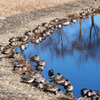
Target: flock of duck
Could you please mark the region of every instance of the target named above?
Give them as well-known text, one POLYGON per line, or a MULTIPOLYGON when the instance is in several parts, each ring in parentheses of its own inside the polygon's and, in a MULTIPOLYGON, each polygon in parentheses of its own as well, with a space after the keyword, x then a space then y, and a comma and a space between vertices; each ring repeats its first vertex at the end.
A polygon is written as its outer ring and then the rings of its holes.
MULTIPOLYGON (((42 71, 45 67, 45 62, 44 60, 40 60, 39 62, 39 56, 36 55, 32 57, 31 56, 30 60, 36 62, 37 64, 36 69, 35 71, 28 63, 28 61, 26 61, 23 63, 16 65, 14 65, 14 67, 13 71, 20 72, 22 71, 23 72, 22 77, 23 82, 28 83, 33 83, 36 87, 44 89, 44 91, 49 91, 55 93, 57 95, 68 95, 72 97, 73 97, 73 92, 70 90, 73 90, 73 86, 71 85, 69 80, 62 76, 63 75, 59 73, 55 74, 54 73, 53 69, 50 69, 48 72, 49 78, 52 80, 49 82, 48 81, 46 81, 44 77, 41 73, 36 71, 37 70, 40 71, 42 71), (63 91, 59 88, 58 88, 57 84, 60 85, 64 86, 64 88, 68 91, 63 91), (53 86, 50 82, 51 82, 55 84, 53 84, 53 86)), ((32 43, 36 43, 37 44, 48 37, 52 32, 53 34, 54 28, 59 28, 60 30, 63 25, 68 25, 72 22, 75 23, 76 21, 77 20, 73 19, 69 21, 67 21, 63 23, 59 23, 59 19, 57 18, 55 19, 51 22, 49 24, 47 23, 43 23, 43 25, 42 29, 40 25, 39 25, 33 30, 31 30, 25 33, 24 36, 16 38, 17 37, 13 37, 9 40, 10 44, 4 47, 1 45, 0 44, 0 49, 4 55, 5 54, 7 55, 4 57, 0 57, 0 61, 5 61, 9 58, 20 58, 22 55, 22 53, 17 52, 15 48, 16 46, 17 48, 17 41, 19 41, 23 43, 20 46, 21 51, 24 51, 28 46, 28 42, 31 41, 32 43), (45 27, 44 31, 43 28, 43 27, 45 27)))
POLYGON ((100 100, 100 94, 97 93, 99 92, 91 89, 90 91, 86 88, 85 88, 81 90, 81 96, 83 96, 77 99, 80 100, 100 100))
MULTIPOLYGON (((73 86, 72 86, 70 81, 63 76, 62 75, 61 73, 54 74, 54 70, 52 69, 49 70, 48 73, 50 80, 51 78, 50 82, 47 81, 45 79, 42 74, 38 71, 41 71, 45 68, 45 62, 44 60, 40 60, 39 62, 39 56, 36 55, 32 57, 31 56, 30 60, 35 62, 37 63, 36 68, 36 70, 33 69, 34 68, 29 65, 31 64, 28 64, 28 61, 24 61, 26 62, 14 66, 13 72, 14 71, 22 71, 23 74, 22 78, 23 82, 28 83, 33 83, 37 88, 41 88, 45 91, 49 91, 55 93, 57 95, 69 95, 73 98, 74 98, 72 90, 73 90, 73 86), (62 91, 57 85, 65 86, 64 87, 64 89, 68 90, 66 91, 62 91), (49 82, 55 83, 53 85, 49 82)), ((8 41, 10 42, 9 45, 5 46, 0 45, 0 50, 3 54, 7 54, 6 55, 5 57, 0 57, 0 61, 5 61, 9 58, 20 58, 22 55, 22 53, 17 52, 15 48, 15 47, 19 46, 17 43, 18 41, 20 42, 20 46, 21 50, 24 51, 28 46, 28 42, 31 41, 33 43, 39 44, 43 40, 51 34, 52 34, 55 28, 59 28, 60 29, 64 26, 66 26, 70 24, 71 23, 76 23, 76 19, 66 20, 67 19, 61 20, 57 18, 47 23, 43 23, 42 25, 38 25, 36 28, 25 33, 24 36, 20 37, 13 37, 8 41)), ((87 99, 94 100, 98 100, 99 96, 98 92, 93 90, 88 91, 85 87, 85 89, 82 89, 81 92, 82 97, 78 99, 81 100, 89 100, 87 99)), ((89 8, 82 11, 84 12, 80 13, 80 18, 84 18, 88 17, 88 16, 91 12, 95 12, 95 9, 92 7, 89 8)), ((100 8, 99 6, 98 9, 100 8)))
MULTIPOLYGON (((61 91, 61 89, 58 89, 58 87, 56 84, 60 85, 64 86, 64 88, 68 91, 69 91, 73 90, 73 86, 71 85, 69 80, 62 76, 63 75, 59 73, 55 74, 54 75, 54 70, 52 69, 51 68, 48 72, 49 78, 51 79, 50 82, 57 83, 53 85, 50 84, 52 83, 50 83, 48 88, 46 88, 44 84, 45 80, 43 76, 39 75, 40 76, 42 77, 40 78, 38 77, 37 79, 36 76, 35 77, 34 75, 32 80, 39 83, 37 84, 38 86, 36 87, 45 88, 43 89, 48 90, 56 93, 57 95, 58 92, 57 91, 59 90, 59 95, 60 95, 60 91, 61 93, 61 95, 65 95, 67 93, 63 91, 61 91)), ((36 55, 31 58, 30 59, 35 62, 37 63, 36 70, 42 71, 44 69, 45 65, 45 61, 44 60, 40 60, 39 62, 39 56, 36 55)), ((29 82, 30 82, 30 80, 26 81, 29 82)), ((46 85, 47 87, 47 84, 46 85)))
MULTIPOLYGON (((71 94, 72 93, 71 90, 73 90, 73 86, 71 85, 69 80, 63 77, 62 74, 59 73, 55 74, 54 75, 54 70, 52 69, 51 68, 48 72, 49 78, 52 80, 49 82, 47 81, 45 79, 41 73, 34 70, 29 71, 25 71, 22 78, 24 82, 28 83, 32 83, 37 87, 43 89, 45 90, 43 91, 49 91, 55 93, 57 95, 68 95, 70 93, 71 94), (68 91, 66 92, 67 91, 63 91, 59 88, 58 88, 57 84, 61 85, 65 87, 64 88, 68 91), (53 86, 50 82, 57 83, 55 84, 53 84, 53 86)), ((45 65, 45 61, 44 60, 40 60, 39 62, 39 56, 36 55, 31 58, 30 59, 35 62, 37 63, 36 70, 42 71, 44 69, 45 65)), ((15 69, 16 71, 16 66, 15 69)))

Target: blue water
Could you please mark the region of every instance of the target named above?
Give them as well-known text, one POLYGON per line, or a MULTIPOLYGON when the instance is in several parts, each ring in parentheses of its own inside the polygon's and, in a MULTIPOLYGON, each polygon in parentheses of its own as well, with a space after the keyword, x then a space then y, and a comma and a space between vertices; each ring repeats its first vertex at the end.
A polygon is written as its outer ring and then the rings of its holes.
MULTIPOLYGON (((52 68, 54 70, 55 74, 59 72, 70 81, 74 88, 73 90, 74 94, 75 97, 77 98, 81 96, 80 90, 84 88, 96 90, 98 90, 100 94, 100 15, 95 15, 97 16, 90 17, 86 19, 76 21, 76 24, 72 23, 68 26, 63 26, 60 31, 60 29, 55 29, 53 34, 52 34, 40 43, 37 45, 30 42, 29 41, 29 45, 27 49, 23 51, 24 57, 27 59, 31 58, 32 56, 37 55, 40 57, 40 60, 44 60, 46 63, 45 69, 41 72, 46 79, 47 80, 49 81, 48 72, 49 69, 52 68)), ((36 63, 30 61, 29 63, 35 68, 36 63)), ((18 46, 16 51, 21 52, 20 48, 18 46)), ((65 89, 61 86, 59 87, 63 90, 65 89)))

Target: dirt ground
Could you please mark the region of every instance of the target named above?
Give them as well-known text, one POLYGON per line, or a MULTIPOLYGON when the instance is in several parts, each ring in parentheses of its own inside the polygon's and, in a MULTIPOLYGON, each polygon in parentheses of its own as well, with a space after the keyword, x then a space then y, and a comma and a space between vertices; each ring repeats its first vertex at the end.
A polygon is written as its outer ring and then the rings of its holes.
POLYGON ((9 16, 22 13, 23 12, 27 12, 35 10, 38 10, 43 8, 55 6, 66 3, 70 2, 81 1, 83 0, 0 0, 0 17, 9 16))
MULTIPOLYGON (((25 32, 30 30, 36 28, 37 25, 40 25, 45 22, 49 22, 54 19, 57 18, 61 19, 62 18, 69 18, 68 15, 77 14, 78 16, 80 11, 81 13, 82 9, 85 9, 89 7, 92 6, 96 8, 99 6, 100 6, 100 0, 89 0, 85 1, 69 2, 70 1, 77 1, 75 0, 45 0, 47 1, 43 0, 45 2, 39 2, 39 0, 20 0, 10 0, 10 1, 5 3, 5 0, 0 0, 0 41, 0 45, 1 45, 5 46, 9 44, 9 41, 8 41, 11 37, 15 37, 22 36, 25 32), (68 1, 69 3, 65 2, 68 1), (41 4, 41 8, 40 6, 41 4), (51 6, 53 7, 50 7, 51 6), (46 7, 48 8, 45 8, 46 7), (44 9, 41 9, 42 8, 44 9), (34 10, 35 9, 37 10, 34 10)), ((20 59, 12 59, 10 58, 6 61, 0 61, 0 100, 52 100, 71 100, 71 98, 67 96, 57 96, 48 92, 44 92, 29 84, 22 83, 21 76, 20 74, 13 73, 12 70, 14 65, 19 63, 19 61, 24 60, 22 56, 20 59)), ((0 57, 6 56, 0 52, 0 57)))

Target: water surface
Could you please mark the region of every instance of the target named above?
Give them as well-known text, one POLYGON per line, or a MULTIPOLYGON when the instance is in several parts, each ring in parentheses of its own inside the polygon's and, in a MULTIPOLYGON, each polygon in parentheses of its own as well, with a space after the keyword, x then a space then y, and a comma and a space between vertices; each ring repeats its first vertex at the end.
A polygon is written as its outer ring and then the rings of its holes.
MULTIPOLYGON (((72 23, 68 26, 64 26, 60 29, 55 29, 53 34, 52 34, 40 43, 37 45, 30 42, 29 41, 29 45, 27 49, 23 51, 24 57, 27 59, 31 58, 32 56, 37 55, 40 57, 40 60, 44 60, 46 63, 45 69, 42 72, 43 75, 49 82, 48 71, 51 67, 54 70, 55 74, 59 72, 65 77, 69 80, 74 87, 73 91, 75 97, 80 97, 80 90, 84 88, 96 90, 100 91, 100 49, 100 15, 96 15, 83 20, 80 20, 76 21, 76 24, 72 23)), ((36 63, 34 63, 30 61, 30 64, 35 68, 36 63)), ((20 48, 18 46, 16 51, 21 52, 20 48)), ((61 86, 59 87, 63 90, 65 89, 61 86)))

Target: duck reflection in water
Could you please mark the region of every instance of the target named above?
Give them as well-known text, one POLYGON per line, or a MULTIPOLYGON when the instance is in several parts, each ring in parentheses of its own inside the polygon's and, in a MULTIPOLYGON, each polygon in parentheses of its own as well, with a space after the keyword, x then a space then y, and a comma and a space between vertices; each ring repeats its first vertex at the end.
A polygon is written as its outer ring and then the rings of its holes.
MULTIPOLYGON (((99 43, 100 39, 100 30, 98 25, 96 21, 95 23, 95 16, 92 16, 84 20, 75 21, 77 22, 75 24, 70 22, 70 26, 62 26, 61 29, 57 28, 55 28, 54 32, 52 35, 51 33, 49 37, 46 37, 45 42, 44 40, 40 43, 37 45, 30 43, 29 42, 29 46, 30 48, 25 49, 24 53, 26 58, 30 58, 34 55, 39 55, 40 59, 44 59, 45 63, 46 61, 46 65, 45 69, 43 69, 42 73, 43 73, 45 78, 48 80, 49 80, 47 76, 47 72, 50 68, 54 69, 55 72, 59 72, 64 74, 65 78, 62 78, 61 82, 67 78, 70 80, 74 87, 73 92, 74 90, 74 94, 80 96, 76 93, 78 93, 78 91, 74 85, 77 85, 76 81, 79 82, 78 86, 76 87, 82 88, 82 86, 87 85, 87 83, 91 85, 93 81, 93 83, 97 85, 98 83, 99 82, 95 83, 92 79, 92 82, 91 81, 89 77, 90 77, 89 75, 94 72, 99 75, 98 71, 99 69, 99 67, 98 66, 96 70, 95 67, 99 65, 99 61, 100 57, 99 52, 100 47, 99 43), (85 84, 80 84, 83 82, 85 84), (90 69, 90 65, 91 67, 91 72, 90 69), (83 74, 83 73, 85 73, 84 77, 83 74), (78 78, 78 79, 76 78, 77 76, 78 78)), ((51 76, 55 74, 52 71, 51 75, 49 73, 49 76, 51 76)), ((94 75, 93 77, 96 79, 97 79, 94 75)), ((56 81, 57 84, 60 82, 56 81)), ((36 65, 33 63, 32 61, 33 65, 36 65)))

